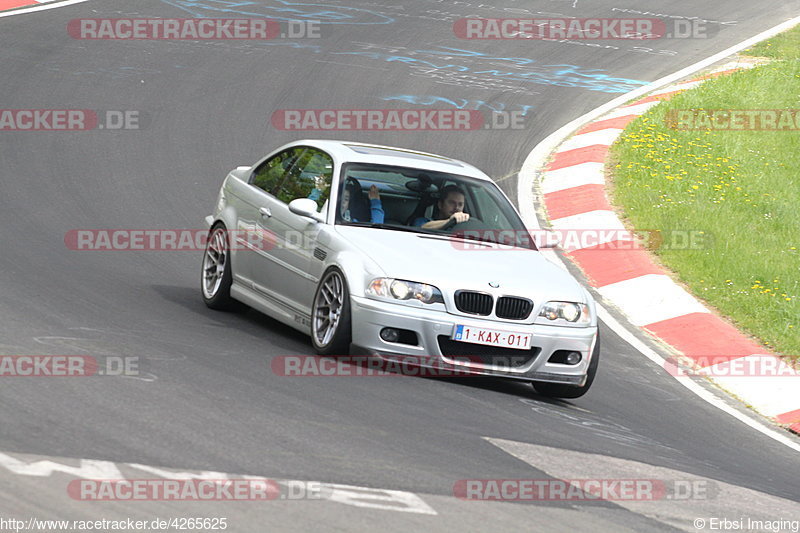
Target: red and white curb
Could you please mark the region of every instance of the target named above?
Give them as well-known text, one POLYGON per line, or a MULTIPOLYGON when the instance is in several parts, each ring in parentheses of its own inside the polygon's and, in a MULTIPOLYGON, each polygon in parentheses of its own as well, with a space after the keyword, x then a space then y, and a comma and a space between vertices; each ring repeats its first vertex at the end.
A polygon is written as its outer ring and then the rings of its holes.
POLYGON ((88 1, 89 0, 0 0, 0 18, 9 16, 18 15, 31 12, 56 8, 88 1))
POLYGON ((36 6, 42 4, 50 3, 55 0, 0 0, 0 10, 4 10, 18 8, 28 6, 36 6))
POLYGON ((604 230, 610 235, 589 246, 579 244, 564 254, 583 271, 591 284, 607 302, 614 304, 634 325, 642 328, 672 347, 695 365, 695 372, 704 375, 760 412, 800 434, 800 374, 709 310, 679 285, 641 249, 631 249, 630 241, 621 241, 619 235, 607 231, 626 229, 613 211, 605 193, 604 165, 610 147, 629 123, 663 100, 699 85, 708 78, 755 65, 734 63, 717 68, 711 75, 670 85, 601 116, 586 124, 552 151, 552 158, 540 180, 540 199, 555 230, 604 230))

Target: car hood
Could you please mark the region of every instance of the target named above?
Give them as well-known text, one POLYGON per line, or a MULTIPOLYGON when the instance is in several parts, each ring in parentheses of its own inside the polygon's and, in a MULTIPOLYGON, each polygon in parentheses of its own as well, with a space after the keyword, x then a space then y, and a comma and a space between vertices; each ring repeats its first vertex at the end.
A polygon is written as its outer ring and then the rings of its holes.
POLYGON ((577 281, 566 271, 549 261, 538 251, 465 240, 436 235, 354 226, 337 226, 337 230, 348 242, 374 261, 389 277, 432 284, 443 290, 466 289, 528 297, 538 302, 556 300, 588 303, 585 293, 577 281), (500 285, 493 288, 490 283, 500 285))

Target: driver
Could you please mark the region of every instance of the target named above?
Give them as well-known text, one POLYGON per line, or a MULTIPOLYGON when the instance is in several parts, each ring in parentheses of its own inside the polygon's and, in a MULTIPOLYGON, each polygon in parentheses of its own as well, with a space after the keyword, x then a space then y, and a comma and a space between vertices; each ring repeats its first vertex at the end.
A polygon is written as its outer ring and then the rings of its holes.
POLYGON ((441 192, 440 198, 438 202, 438 213, 439 219, 433 220, 423 217, 418 218, 414 222, 413 226, 420 226, 424 229, 429 229, 436 230, 444 228, 447 224, 453 221, 457 224, 465 222, 471 217, 468 213, 463 212, 465 204, 465 193, 463 189, 457 185, 452 184, 444 187, 441 192))

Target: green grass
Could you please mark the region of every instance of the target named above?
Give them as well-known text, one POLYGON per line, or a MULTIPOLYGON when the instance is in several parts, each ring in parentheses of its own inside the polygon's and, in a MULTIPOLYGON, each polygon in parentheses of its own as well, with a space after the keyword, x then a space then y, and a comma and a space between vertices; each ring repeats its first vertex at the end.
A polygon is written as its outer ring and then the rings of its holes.
POLYGON ((800 109, 800 30, 796 29, 755 47, 749 53, 771 56, 779 61, 708 81, 700 87, 672 98, 631 123, 612 149, 613 202, 620 207, 633 228, 664 230, 665 242, 670 243, 670 230, 704 232, 705 242, 699 249, 657 249, 660 262, 675 272, 695 295, 714 307, 767 346, 800 362, 800 159, 800 131, 686 131, 669 128, 664 118, 668 110, 703 109, 800 109))
POLYGON ((800 59, 800 25, 786 32, 780 34, 772 38, 757 44, 744 52, 748 55, 776 59, 800 59))

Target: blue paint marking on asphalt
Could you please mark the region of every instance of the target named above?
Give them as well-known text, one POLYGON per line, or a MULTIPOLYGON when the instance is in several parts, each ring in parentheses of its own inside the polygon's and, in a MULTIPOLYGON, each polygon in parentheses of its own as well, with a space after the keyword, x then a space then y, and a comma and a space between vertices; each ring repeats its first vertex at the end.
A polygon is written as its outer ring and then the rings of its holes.
POLYGON ((324 4, 306 3, 295 3, 284 0, 264 0, 260 1, 250 0, 161 0, 165 3, 191 13, 195 18, 206 18, 235 15, 253 17, 262 17, 286 21, 306 20, 311 21, 318 21, 323 24, 351 24, 356 25, 389 24, 396 22, 394 18, 364 9, 324 4))
POLYGON ((422 68, 429 72, 445 73, 469 73, 473 75, 488 75, 498 80, 527 82, 564 87, 572 87, 612 93, 625 93, 651 82, 610 76, 602 69, 588 69, 577 65, 565 64, 541 65, 535 60, 527 58, 509 57, 497 57, 483 53, 445 47, 440 47, 444 50, 408 50, 405 55, 398 55, 369 50, 330 52, 331 55, 346 55, 363 57, 390 62, 403 63, 415 68, 422 68), (510 62, 512 66, 497 69, 481 70, 459 63, 449 62, 455 58, 461 57, 468 61, 478 60, 496 62, 510 62), (430 55, 439 56, 443 61, 433 62, 413 56, 430 55), (526 70, 515 68, 524 65, 526 70))
POLYGON ((454 107, 458 109, 469 109, 480 110, 484 108, 496 113, 514 110, 521 111, 522 116, 526 116, 529 111, 535 107, 534 105, 516 104, 509 106, 501 102, 488 103, 482 100, 472 100, 461 98, 453 98, 431 95, 417 95, 401 94, 382 97, 380 98, 385 101, 400 101, 411 104, 429 106, 440 104, 454 107))
POLYGON ((423 66, 435 69, 444 69, 453 68, 461 72, 465 72, 471 70, 467 66, 452 64, 444 64, 438 65, 432 62, 413 57, 384 54, 379 52, 361 51, 352 51, 350 52, 332 52, 332 55, 352 55, 381 60, 388 62, 398 62, 410 64, 417 66, 423 66))
POLYGON ((272 41, 259 41, 255 44, 258 46, 284 46, 292 48, 303 49, 307 49, 312 51, 315 53, 321 53, 325 51, 322 46, 313 44, 303 43, 295 41, 283 40, 274 40, 272 41))
MULTIPOLYGON (((451 85, 474 86, 486 83, 520 82, 567 87, 612 93, 625 93, 650 82, 611 76, 605 70, 588 68, 570 64, 543 64, 535 59, 520 57, 505 57, 459 48, 439 46, 432 49, 415 49, 354 42, 357 49, 335 51, 324 49, 319 45, 287 41, 260 42, 254 46, 286 46, 310 50, 317 54, 331 56, 356 56, 389 63, 402 63, 415 71, 412 75, 441 79, 451 85), (483 78, 476 81, 476 75, 483 78)), ((317 20, 325 24, 389 24, 395 20, 368 10, 319 4, 292 3, 285 0, 162 0, 162 2, 186 11, 199 18, 215 16, 257 16, 283 20, 317 20), (277 3, 281 6, 269 6, 268 2, 277 3)), ((478 105, 498 111, 491 105, 484 102, 478 105)), ((505 85, 502 89, 514 92, 513 86, 505 85)), ((533 106, 523 106, 525 114, 533 106)))
MULTIPOLYGON (((531 58, 515 57, 499 57, 481 52, 477 52, 458 48, 446 47, 439 47, 441 50, 418 50, 417 52, 428 55, 452 57, 465 57, 485 59, 508 62, 513 65, 522 66, 533 65, 539 62, 531 58)), ((560 76, 571 74, 581 77, 618 82, 627 83, 644 86, 651 82, 625 78, 615 78, 601 72, 607 72, 603 69, 587 69, 578 65, 564 64, 556 64, 554 65, 543 65, 543 67, 552 68, 562 67, 561 70, 555 71, 553 74, 560 76)), ((483 72, 474 72, 477 74, 483 72)))

